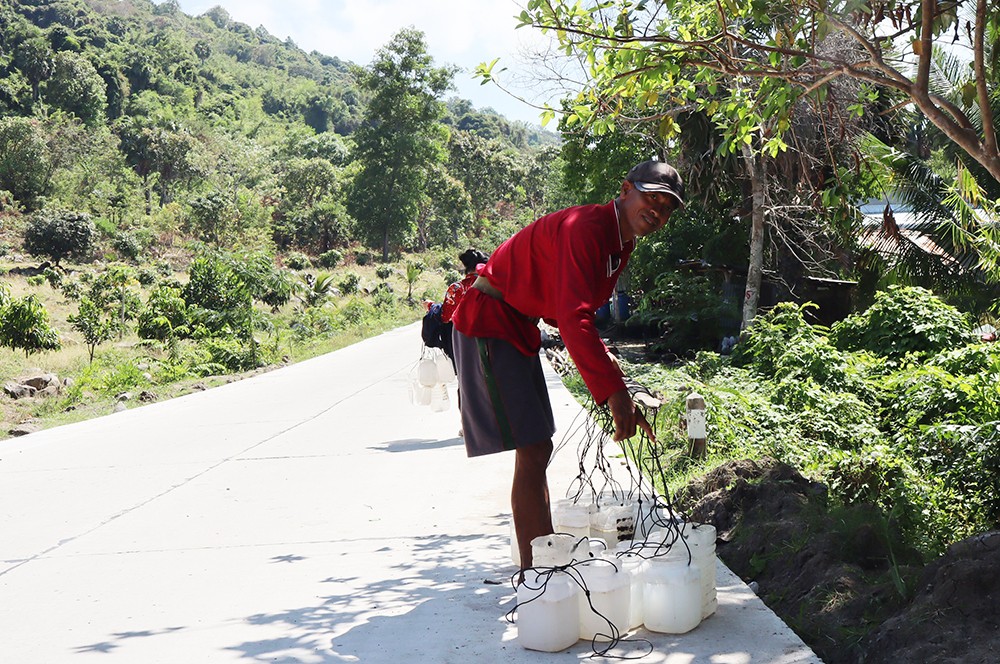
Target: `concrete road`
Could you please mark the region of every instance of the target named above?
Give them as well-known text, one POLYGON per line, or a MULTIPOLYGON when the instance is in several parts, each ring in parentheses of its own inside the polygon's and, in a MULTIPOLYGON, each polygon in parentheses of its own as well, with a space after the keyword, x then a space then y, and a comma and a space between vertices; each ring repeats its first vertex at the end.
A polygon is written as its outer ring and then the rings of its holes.
MULTIPOLYGON (((516 627, 503 620, 513 603, 508 533, 511 454, 467 460, 460 437, 457 410, 438 413, 408 403, 407 383, 420 351, 419 328, 413 324, 334 353, 219 388, 0 443, 0 664, 275 662, 285 664, 343 662, 497 663, 570 661, 593 654, 585 642, 557 655, 525 651, 516 642, 516 627)), ((820 660, 720 563, 718 612, 690 634, 674 637, 639 631, 632 637, 650 641, 653 651, 636 661, 686 664, 811 663, 820 660)), ((560 437, 580 410, 553 374, 549 374, 560 437)), ((576 472, 575 443, 556 456, 550 476, 554 492, 563 492, 576 472)), ((615 654, 643 654, 644 642, 622 643, 615 654)))

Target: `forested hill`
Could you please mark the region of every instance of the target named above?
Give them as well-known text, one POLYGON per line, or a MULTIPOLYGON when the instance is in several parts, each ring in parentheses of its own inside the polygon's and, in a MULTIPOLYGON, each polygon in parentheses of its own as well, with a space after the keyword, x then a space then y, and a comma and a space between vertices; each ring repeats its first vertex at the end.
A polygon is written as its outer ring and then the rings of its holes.
MULTIPOLYGON (((349 136, 359 124, 364 103, 351 73, 352 63, 314 51, 307 54, 290 39, 282 40, 270 34, 264 26, 253 27, 231 19, 225 9, 217 6, 194 18, 183 13, 172 0, 157 5, 149 0, 0 0, 0 112, 29 115, 42 104, 72 112, 85 121, 112 120, 119 117, 162 113, 183 117, 196 114, 209 123, 222 124, 248 107, 258 108, 268 117, 292 124, 300 122, 319 132, 330 131, 349 136)), ((450 105, 460 113, 447 119, 457 128, 478 130, 487 138, 503 138, 519 148, 553 141, 554 135, 507 120, 492 112, 478 112, 462 99, 450 105)))
MULTIPOLYGON (((307 53, 293 43, 234 20, 219 6, 195 18, 182 13, 174 0, 0 0, 0 214, 24 225, 31 214, 56 210, 88 215, 110 242, 129 231, 148 249, 173 233, 223 246, 253 246, 320 253, 367 237, 369 246, 389 250, 377 218, 357 225, 348 204, 353 184, 371 163, 357 157, 359 130, 384 122, 368 108, 380 89, 369 75, 372 65, 346 62, 333 54, 307 53)), ((511 209, 528 216, 541 206, 539 163, 551 170, 557 135, 504 118, 453 96, 446 84, 433 91, 435 109, 425 118, 444 133, 428 127, 434 148, 420 164, 422 183, 401 206, 407 217, 391 234, 393 248, 425 247, 434 243, 462 243, 462 233, 478 234, 499 218, 511 220, 511 209), (481 171, 484 163, 492 165, 489 179, 481 171), (423 204, 418 196, 430 196, 433 204, 423 204)), ((413 32, 381 47, 390 63, 395 49, 415 48, 426 73, 455 71, 432 61, 422 34, 413 32)), ((17 223, 5 222, 0 230, 9 249, 18 243, 17 223)), ((400 82, 409 74, 397 70, 400 82)))

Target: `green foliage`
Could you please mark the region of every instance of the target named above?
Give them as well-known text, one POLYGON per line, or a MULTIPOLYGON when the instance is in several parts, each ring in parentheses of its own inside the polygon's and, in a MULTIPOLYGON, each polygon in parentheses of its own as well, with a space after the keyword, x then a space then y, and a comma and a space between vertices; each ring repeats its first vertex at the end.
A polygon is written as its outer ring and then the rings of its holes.
POLYGON ((339 289, 343 294, 348 295, 355 294, 358 290, 360 282, 360 276, 352 272, 345 273, 338 285, 339 289))
POLYGON ((289 268, 295 270, 305 270, 311 268, 312 264, 309 258, 304 254, 297 252, 293 252, 285 257, 285 265, 289 268))
POLYGON ((374 305, 379 311, 394 310, 397 300, 394 290, 389 282, 381 281, 375 288, 372 295, 374 305))
POLYGON ((420 275, 425 269, 425 267, 422 262, 416 261, 407 261, 405 268, 405 279, 408 287, 407 294, 407 299, 409 302, 413 302, 412 290, 420 275))
POLYGON ((183 337, 189 334, 189 321, 187 313, 187 304, 182 296, 182 290, 165 284, 160 284, 151 291, 145 305, 139 314, 137 324, 137 333, 140 338, 149 339, 167 340, 175 336, 183 337))
POLYGON ((45 209, 33 215, 25 232, 24 240, 25 250, 35 256, 48 257, 57 265, 65 258, 83 258, 89 253, 93 246, 95 228, 89 214, 65 210, 45 209))
POLYGON ((717 348, 728 326, 739 320, 739 314, 734 304, 726 302, 721 295, 721 289, 710 277, 679 272, 666 272, 657 277, 654 287, 644 294, 635 313, 627 321, 626 326, 653 328, 660 337, 657 345, 678 354, 683 354, 692 350, 717 348))
POLYGON ((10 299, 4 286, 3 295, 0 299, 0 345, 13 349, 23 349, 26 357, 32 353, 48 350, 58 350, 61 346, 58 333, 50 327, 48 313, 36 296, 32 295, 16 299, 10 299))
POLYGON ((35 209, 39 200, 50 191, 52 163, 46 137, 38 120, 18 117, 0 117, 0 189, 10 192, 16 200, 30 209, 35 209))
POLYGON ((392 276, 395 271, 392 266, 388 265, 379 265, 376 269, 376 275, 380 281, 386 281, 392 276))
POLYGON ((126 231, 122 231, 116 233, 112 242, 112 246, 121 258, 130 261, 137 262, 144 251, 143 244, 136 234, 126 231))
POLYGON ((87 346, 89 355, 89 361, 93 363, 95 350, 98 345, 113 338, 118 328, 116 321, 112 318, 107 318, 105 312, 89 298, 84 297, 79 300, 78 312, 67 319, 76 330, 81 333, 87 346))
POLYGON ((809 303, 799 306, 789 302, 782 302, 763 315, 758 315, 744 334, 733 353, 733 362, 740 366, 752 363, 754 368, 764 375, 773 374, 776 369, 777 360, 793 339, 798 337, 817 338, 822 332, 806 322, 802 312, 809 308, 815 308, 814 304, 809 303))
POLYGON ((364 266, 370 263, 374 259, 370 251, 364 250, 357 250, 355 253, 355 263, 359 266, 364 266))
POLYGON ((106 102, 106 84, 88 59, 75 53, 62 51, 53 55, 53 71, 51 77, 45 84, 44 99, 54 106, 68 112, 72 113, 89 126, 93 126, 104 119, 106 102))
POLYGON ((892 286, 887 290, 878 293, 872 306, 862 313, 853 315, 835 325, 831 331, 831 340, 838 348, 850 350, 864 350, 897 361, 912 353, 918 356, 926 356, 970 341, 970 325, 966 317, 925 289, 917 287, 892 286))
POLYGON ((335 286, 334 275, 330 273, 321 272, 316 275, 306 274, 302 275, 297 283, 297 295, 306 309, 318 308, 330 300, 338 292, 335 286))
POLYGON ((417 219, 428 166, 445 160, 444 145, 448 132, 439 123, 445 111, 437 98, 451 87, 454 70, 450 68, 434 68, 426 49, 423 33, 408 27, 396 34, 387 46, 379 50, 371 66, 359 75, 361 88, 371 95, 363 124, 355 134, 356 147, 355 156, 361 167, 348 200, 349 211, 358 223, 357 230, 370 247, 381 247, 383 260, 387 260, 390 251, 408 240, 413 233, 412 220, 417 219))
POLYGON ((332 249, 321 254, 317 260, 317 264, 321 267, 329 269, 332 269, 342 262, 343 258, 343 251, 332 249))

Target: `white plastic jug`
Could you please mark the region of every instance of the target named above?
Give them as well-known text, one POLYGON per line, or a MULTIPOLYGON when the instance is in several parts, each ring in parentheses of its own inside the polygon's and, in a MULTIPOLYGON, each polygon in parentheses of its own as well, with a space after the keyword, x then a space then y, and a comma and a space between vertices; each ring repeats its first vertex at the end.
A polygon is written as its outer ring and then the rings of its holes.
POLYGON ((447 386, 443 383, 436 383, 431 389, 431 399, 430 404, 432 412, 444 412, 450 409, 450 400, 447 386))
POLYGON ((557 500, 552 511, 552 519, 555 532, 569 534, 578 538, 590 536, 590 524, 589 505, 574 502, 569 499, 557 500))
POLYGON ((438 370, 435 361, 429 357, 424 357, 419 360, 417 367, 417 378, 421 385, 428 387, 433 387, 438 381, 438 370))
POLYGON ((589 548, 586 544, 586 538, 578 538, 568 534, 558 533, 536 537, 531 542, 533 567, 552 567, 569 565, 577 549, 589 552, 589 548))
POLYGON ((638 552, 629 550, 630 542, 621 542, 618 548, 617 557, 622 567, 623 572, 628 575, 630 583, 629 629, 635 629, 643 624, 643 590, 645 579, 644 575, 648 565, 646 561, 638 552))
POLYGON ((565 572, 538 573, 527 569, 524 582, 517 587, 517 619, 518 641, 523 648, 547 652, 558 652, 571 646, 579 640, 579 587, 565 572))
POLYGON ((688 523, 683 530, 685 540, 691 550, 692 558, 698 566, 701 573, 702 603, 702 619, 714 614, 717 608, 716 567, 716 530, 714 526, 706 524, 688 523))
POLYGON ((589 597, 583 592, 579 592, 579 624, 580 638, 588 640, 607 641, 622 637, 630 628, 630 607, 631 588, 629 575, 623 571, 621 564, 613 557, 598 556, 576 566, 584 586, 589 592, 589 597))
POLYGON ((444 354, 439 354, 434 360, 436 368, 438 382, 450 384, 456 381, 456 376, 451 359, 444 354))
POLYGON ((668 555, 651 559, 645 573, 645 581, 643 591, 643 618, 645 627, 651 631, 672 634, 683 634, 697 627, 701 620, 702 605, 701 575, 698 566, 668 555))
POLYGON ((602 538, 608 545, 608 549, 615 549, 620 541, 632 540, 635 532, 635 522, 636 506, 630 499, 615 503, 603 505, 593 511, 590 516, 590 526, 591 536, 602 538))

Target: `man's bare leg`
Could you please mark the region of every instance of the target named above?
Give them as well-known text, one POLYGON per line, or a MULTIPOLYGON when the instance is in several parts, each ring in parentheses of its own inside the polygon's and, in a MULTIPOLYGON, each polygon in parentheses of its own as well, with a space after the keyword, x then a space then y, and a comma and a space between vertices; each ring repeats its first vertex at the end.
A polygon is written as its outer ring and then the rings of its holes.
POLYGON ((532 566, 531 540, 537 537, 553 533, 546 470, 553 448, 551 440, 540 443, 515 449, 516 456, 511 501, 514 525, 517 537, 522 570, 532 566))

